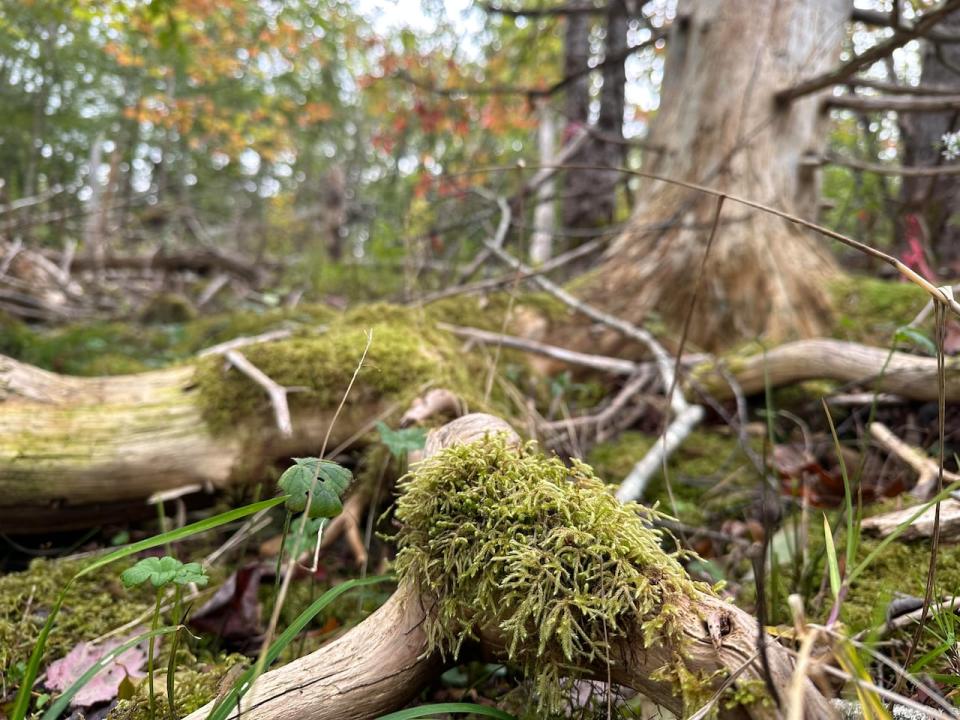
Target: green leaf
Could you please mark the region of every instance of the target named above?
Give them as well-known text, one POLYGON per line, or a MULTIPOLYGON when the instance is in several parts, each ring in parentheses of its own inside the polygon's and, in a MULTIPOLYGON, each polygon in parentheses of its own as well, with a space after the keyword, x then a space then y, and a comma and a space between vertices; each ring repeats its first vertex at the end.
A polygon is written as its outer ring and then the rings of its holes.
POLYGON ((492 707, 469 703, 439 703, 407 709, 381 716, 378 720, 409 720, 442 714, 457 713, 468 713, 505 720, 517 720, 514 716, 492 707))
POLYGON ((13 710, 10 716, 11 720, 23 720, 28 712, 31 696, 31 690, 36 679, 48 636, 52 630, 67 593, 76 579, 121 559, 145 550, 189 537, 279 505, 287 500, 287 496, 280 496, 234 509, 175 530, 148 538, 118 549, 95 560, 76 573, 61 590, 51 609, 36 641, 22 681, 16 697, 13 710))
POLYGON ((124 585, 129 588, 137 586, 149 580, 153 586, 159 588, 169 584, 186 585, 192 583, 205 586, 209 579, 200 563, 194 562, 185 564, 170 555, 161 557, 150 557, 142 559, 135 565, 122 573, 121 578, 124 585))
MULTIPOLYGON (((342 594, 353 588, 380 583, 389 580, 393 580, 393 576, 376 576, 365 578, 353 578, 327 591, 307 608, 281 633, 270 647, 265 657, 265 668, 274 662, 285 649, 321 610, 342 594)), ((206 720, 226 720, 234 711, 239 701, 255 680, 256 664, 242 674, 230 689, 215 704, 206 717, 206 720)))
POLYGON ((342 511, 341 497, 352 479, 352 473, 335 462, 314 458, 294 458, 295 464, 284 472, 277 482, 282 490, 289 495, 286 506, 290 512, 301 512, 307 509, 307 498, 310 497, 310 506, 307 512, 309 518, 333 518, 342 511))
POLYGON ((381 421, 376 423, 376 428, 382 442, 393 456, 399 458, 407 455, 411 452, 422 449, 425 445, 426 439, 426 429, 417 427, 394 430, 381 421))
POLYGON ((894 342, 903 342, 915 344, 921 348, 927 354, 932 356, 937 354, 937 349, 935 343, 922 331, 916 328, 908 326, 902 326, 895 331, 894 338, 894 342))

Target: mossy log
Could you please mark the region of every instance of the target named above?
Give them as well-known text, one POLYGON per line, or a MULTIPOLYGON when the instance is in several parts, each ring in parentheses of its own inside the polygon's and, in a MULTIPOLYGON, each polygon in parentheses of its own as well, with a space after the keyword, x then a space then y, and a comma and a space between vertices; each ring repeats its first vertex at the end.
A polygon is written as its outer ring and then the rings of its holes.
MULTIPOLYGON (((539 714, 557 712, 570 696, 572 679, 592 678, 631 687, 683 718, 711 702, 720 718, 774 718, 783 716, 768 694, 758 651, 757 620, 689 578, 675 557, 661 550, 659 534, 648 525, 649 511, 634 504, 620 505, 584 464, 570 468, 521 444, 503 420, 474 413, 431 433, 424 460, 402 484, 397 516, 400 523, 399 588, 385 605, 335 642, 260 677, 240 704, 243 716, 258 720, 371 718, 396 709, 414 698, 436 671, 466 649, 519 666, 533 683, 539 714)), ((808 679, 801 679, 800 694, 790 693, 794 663, 786 648, 766 637, 770 680, 783 704, 802 696, 805 718, 834 718, 829 702, 808 679)), ((209 704, 186 719, 199 720, 209 713, 209 704)))
POLYGON ((103 518, 141 506, 151 494, 194 484, 215 489, 242 482, 263 480, 271 464, 293 456, 316 454, 366 343, 364 326, 373 330, 374 340, 356 383, 333 428, 328 445, 333 448, 393 404, 414 396, 426 381, 447 382, 468 392, 468 369, 462 358, 456 361, 454 345, 441 336, 410 325, 387 322, 360 326, 333 324, 323 335, 301 337, 244 348, 244 355, 275 382, 298 391, 289 393, 294 435, 285 438, 276 427, 265 390, 236 371, 227 368, 222 357, 210 357, 167 369, 129 375, 91 378, 67 377, 0 356, 0 526, 7 532, 43 531, 51 527, 86 526, 103 522, 103 518))

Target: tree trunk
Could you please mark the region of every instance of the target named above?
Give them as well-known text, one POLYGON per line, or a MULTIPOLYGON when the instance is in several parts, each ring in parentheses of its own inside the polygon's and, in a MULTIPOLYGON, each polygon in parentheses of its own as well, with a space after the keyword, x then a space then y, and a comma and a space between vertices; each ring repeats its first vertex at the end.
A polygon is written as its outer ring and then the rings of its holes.
MULTIPOLYGON (((949 274, 956 275, 960 270, 960 217, 957 213, 960 201, 960 177, 954 176, 903 177, 901 196, 906 214, 904 232, 906 236, 925 240, 935 257, 937 265, 949 267, 949 274)), ((960 115, 955 110, 941 113, 904 113, 899 120, 904 137, 904 151, 903 164, 907 166, 936 166, 945 163, 942 154, 942 135, 960 129, 960 115)), ((955 87, 960 95, 960 44, 948 43, 937 45, 927 42, 923 50, 921 84, 942 87, 955 87)), ((942 31, 954 34, 960 31, 960 12, 953 12, 941 22, 942 31)))
MULTIPOLYGON (((605 58, 620 58, 604 64, 602 74, 603 80, 596 126, 598 136, 590 137, 570 160, 569 164, 590 165, 598 167, 567 172, 564 177, 563 193, 563 225, 566 230, 599 230, 612 223, 616 208, 616 190, 620 173, 601 169, 605 167, 619 168, 622 164, 624 146, 616 141, 621 139, 624 109, 625 75, 623 56, 627 46, 628 15, 624 0, 612 0, 607 13, 604 50, 605 58), (602 137, 611 138, 613 142, 605 141, 602 137)), ((567 16, 564 77, 581 76, 567 86, 564 110, 567 122, 566 139, 572 138, 576 131, 590 124, 590 74, 584 72, 589 68, 591 20, 587 13, 575 13, 567 16)))
MULTIPOLYGON (((775 92, 829 68, 838 58, 850 5, 843 0, 730 0, 726 2, 682 1, 669 40, 660 110, 651 128, 650 141, 666 150, 650 158, 646 170, 676 179, 702 183, 807 217, 814 217, 817 194, 816 178, 800 162, 805 153, 817 150, 825 133, 817 96, 809 96, 782 108, 774 105, 775 92)), ((710 349, 762 334, 774 339, 815 334, 828 307, 822 281, 836 269, 828 254, 814 238, 786 221, 728 202, 710 255, 690 333, 693 342, 710 349)), ((638 323, 654 308, 675 332, 681 325, 689 307, 717 199, 649 179, 639 186, 637 208, 628 228, 612 246, 605 262, 584 289, 588 301, 638 323), (647 227, 671 221, 674 227, 652 233, 647 227)))

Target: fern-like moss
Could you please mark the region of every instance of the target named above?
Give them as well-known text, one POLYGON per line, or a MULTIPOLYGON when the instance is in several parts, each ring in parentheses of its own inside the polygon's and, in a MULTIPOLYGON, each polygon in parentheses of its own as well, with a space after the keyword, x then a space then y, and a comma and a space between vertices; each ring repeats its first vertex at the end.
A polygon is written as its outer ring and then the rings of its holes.
POLYGON ((478 628, 495 627, 504 637, 509 658, 534 680, 540 712, 557 711, 565 699, 564 683, 582 676, 589 665, 609 661, 610 642, 629 636, 641 638, 646 647, 662 640, 680 647, 679 613, 697 593, 710 590, 690 579, 675 557, 661 550, 659 534, 648 525, 653 512, 636 504, 619 504, 588 466, 575 462, 572 468, 527 446, 519 452, 499 437, 489 437, 483 442, 447 449, 423 463, 401 482, 397 569, 401 577, 415 580, 421 589, 437 597, 437 610, 426 627, 431 646, 447 656, 456 656, 463 642, 477 636, 478 628))

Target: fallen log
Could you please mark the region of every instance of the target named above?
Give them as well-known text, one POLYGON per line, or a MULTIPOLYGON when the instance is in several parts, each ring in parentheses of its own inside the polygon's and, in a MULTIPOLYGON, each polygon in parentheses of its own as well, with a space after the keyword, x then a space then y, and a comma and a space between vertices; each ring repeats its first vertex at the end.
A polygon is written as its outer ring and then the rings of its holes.
MULTIPOLYGON (((58 522, 80 528, 129 503, 139 503, 154 493, 196 483, 212 489, 263 477, 265 468, 282 458, 316 451, 365 342, 363 331, 340 321, 320 338, 293 337, 246 347, 245 356, 281 387, 303 389, 289 395, 294 435, 285 439, 274 425, 266 392, 215 357, 198 358, 195 363, 135 375, 92 378, 65 377, 0 356, 0 524, 9 532, 37 531, 58 522)), ((768 381, 773 387, 814 378, 834 379, 925 402, 937 398, 936 360, 898 352, 888 358, 888 350, 840 341, 823 339, 789 343, 757 355, 727 359, 728 371, 746 395, 762 391, 768 381)), ((336 445, 402 395, 413 396, 421 383, 431 381, 462 389, 482 373, 471 372, 451 336, 432 327, 407 325, 395 320, 374 325, 375 337, 369 360, 330 440, 336 445)), ((719 398, 733 397, 733 389, 711 363, 702 363, 690 372, 691 380, 719 398)), ((947 402, 960 401, 960 373, 952 360, 947 361, 947 402)))
MULTIPOLYGON (((517 664, 532 681, 541 712, 556 711, 575 678, 593 678, 630 687, 684 718, 711 702, 722 719, 765 719, 783 716, 767 690, 755 619, 689 578, 674 556, 665 553, 641 506, 619 504, 585 466, 569 468, 520 444, 500 419, 474 414, 455 420, 430 435, 425 459, 402 485, 397 517, 399 521, 398 590, 383 607, 336 641, 292 663, 268 672, 253 684, 232 716, 255 720, 369 718, 397 709, 413 698, 435 672, 472 646, 484 655, 517 664)), ((794 666, 788 650, 764 635, 770 683, 782 703, 803 701, 802 718, 832 718, 835 712, 810 680, 801 677, 798 694, 789 692, 794 666)), ((186 719, 201 720, 211 709, 209 704, 186 719)))
MULTIPOLYGON (((777 387, 807 380, 823 379, 839 381, 897 395, 910 400, 932 401, 937 399, 937 362, 935 358, 919 356, 850 342, 830 339, 814 339, 786 343, 762 353, 725 359, 724 364, 745 395, 763 392, 767 384, 777 387)), ((720 400, 735 397, 734 391, 712 362, 705 362, 691 371, 691 378, 720 400)), ((946 366, 946 400, 951 403, 960 400, 960 365, 949 357, 946 366)))
MULTIPOLYGON (((215 490, 236 483, 261 481, 272 463, 294 456, 316 454, 366 343, 364 330, 336 322, 320 337, 297 337, 245 347, 245 357, 279 385, 298 390, 289 395, 292 431, 288 437, 276 428, 269 399, 264 390, 217 357, 199 358, 195 363, 134 375, 90 378, 67 377, 0 356, 0 526, 6 532, 38 532, 52 527, 81 527, 103 522, 105 513, 141 504, 154 493, 196 483, 215 490)), ((422 382, 447 378, 464 367, 454 362, 455 346, 417 328, 394 322, 373 325, 374 339, 368 358, 329 438, 333 448, 397 400, 414 395, 422 382)))

